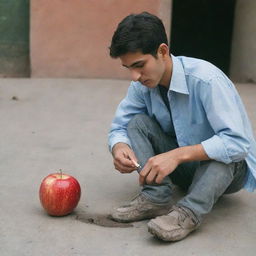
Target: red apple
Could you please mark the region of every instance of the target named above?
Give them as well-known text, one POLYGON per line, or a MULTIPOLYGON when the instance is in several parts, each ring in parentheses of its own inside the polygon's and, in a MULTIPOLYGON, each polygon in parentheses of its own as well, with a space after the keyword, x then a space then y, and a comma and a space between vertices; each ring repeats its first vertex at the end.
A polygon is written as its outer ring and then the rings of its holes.
POLYGON ((77 180, 73 177, 69 175, 60 173, 53 173, 44 178, 42 182, 40 187, 39 194, 40 200, 43 207, 49 215, 56 216, 63 216, 68 214, 72 212, 77 205, 80 199, 81 191, 80 185, 77 180))

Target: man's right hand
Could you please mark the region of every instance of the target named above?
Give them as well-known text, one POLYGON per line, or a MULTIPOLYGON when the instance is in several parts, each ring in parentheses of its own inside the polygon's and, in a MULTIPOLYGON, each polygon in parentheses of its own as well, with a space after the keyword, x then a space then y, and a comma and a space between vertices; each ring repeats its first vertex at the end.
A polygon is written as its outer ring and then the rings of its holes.
POLYGON ((112 150, 113 160, 114 165, 116 170, 117 170, 122 173, 130 173, 137 169, 134 163, 134 161, 137 162, 137 159, 132 149, 127 144, 123 143, 118 143, 116 144, 115 144, 112 150))

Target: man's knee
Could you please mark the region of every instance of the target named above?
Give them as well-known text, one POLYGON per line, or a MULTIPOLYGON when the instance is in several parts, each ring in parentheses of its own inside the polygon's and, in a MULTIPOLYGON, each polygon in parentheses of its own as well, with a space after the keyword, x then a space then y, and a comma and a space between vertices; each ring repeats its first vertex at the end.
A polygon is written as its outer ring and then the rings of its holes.
POLYGON ((237 192, 241 190, 244 186, 246 180, 247 174, 247 164, 245 160, 235 163, 235 167, 234 178, 232 182, 225 192, 224 194, 229 194, 237 192))
POLYGON ((129 121, 127 129, 128 129, 128 131, 131 129, 137 128, 136 129, 140 128, 138 129, 143 129, 143 128, 148 126, 149 122, 151 122, 152 121, 150 117, 148 115, 144 114, 137 114, 129 121))
POLYGON ((233 179, 234 173, 234 169, 235 163, 226 164, 218 161, 212 160, 208 160, 210 161, 205 161, 201 162, 201 166, 203 167, 204 172, 209 169, 209 173, 213 175, 213 176, 217 178, 222 179, 225 177, 228 179, 233 179))

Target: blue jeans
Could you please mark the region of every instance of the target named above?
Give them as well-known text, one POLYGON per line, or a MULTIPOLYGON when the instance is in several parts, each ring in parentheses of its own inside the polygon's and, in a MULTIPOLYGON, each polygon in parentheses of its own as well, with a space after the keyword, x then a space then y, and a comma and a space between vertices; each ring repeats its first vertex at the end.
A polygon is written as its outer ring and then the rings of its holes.
MULTIPOLYGON (((186 196, 177 202, 178 205, 188 208, 193 211, 199 220, 201 219, 202 215, 209 213, 220 196, 226 193, 233 193, 238 191, 243 187, 246 176, 247 168, 246 162, 244 160, 240 162, 227 164, 213 160, 208 161, 192 162, 180 164, 170 175, 166 177, 160 185, 144 185, 141 192, 149 199, 154 202, 161 203, 169 202, 172 198, 173 184, 177 185, 186 191, 187 191, 186 196)), ((131 141, 132 147, 136 155, 141 166, 143 167, 149 158, 158 154, 172 150, 178 147, 175 136, 174 138, 169 134, 164 133, 157 121, 144 114, 138 114, 128 123, 128 135, 131 141)))

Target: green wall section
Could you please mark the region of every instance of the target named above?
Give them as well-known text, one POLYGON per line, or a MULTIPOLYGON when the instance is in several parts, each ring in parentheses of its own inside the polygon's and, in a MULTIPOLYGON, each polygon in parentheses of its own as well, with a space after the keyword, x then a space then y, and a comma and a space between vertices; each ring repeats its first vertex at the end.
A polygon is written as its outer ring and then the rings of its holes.
POLYGON ((29 0, 0 0, 0 77, 26 77, 30 75, 29 52, 29 0))

